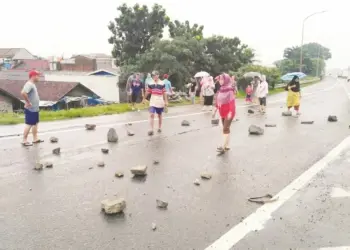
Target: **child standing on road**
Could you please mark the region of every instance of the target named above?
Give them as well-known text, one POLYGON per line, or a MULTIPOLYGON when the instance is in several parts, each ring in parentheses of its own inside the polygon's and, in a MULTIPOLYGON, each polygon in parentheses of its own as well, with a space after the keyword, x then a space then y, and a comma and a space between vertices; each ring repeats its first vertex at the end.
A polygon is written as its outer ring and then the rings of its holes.
POLYGON ((268 84, 266 80, 266 76, 263 75, 261 78, 261 82, 259 84, 257 88, 257 96, 259 100, 260 108, 260 110, 258 110, 262 113, 266 113, 266 100, 268 92, 268 84))
POLYGON ((247 85, 246 92, 246 98, 245 100, 247 104, 251 104, 252 102, 252 93, 253 91, 252 86, 250 83, 247 85))
POLYGON ((157 71, 153 71, 152 74, 153 81, 152 82, 148 84, 147 96, 151 95, 150 100, 150 106, 149 110, 150 114, 150 129, 148 133, 149 136, 152 136, 154 133, 154 119, 156 113, 158 116, 158 133, 161 133, 162 129, 162 113, 164 112, 164 108, 168 105, 167 96, 164 83, 159 79, 159 74, 157 71))

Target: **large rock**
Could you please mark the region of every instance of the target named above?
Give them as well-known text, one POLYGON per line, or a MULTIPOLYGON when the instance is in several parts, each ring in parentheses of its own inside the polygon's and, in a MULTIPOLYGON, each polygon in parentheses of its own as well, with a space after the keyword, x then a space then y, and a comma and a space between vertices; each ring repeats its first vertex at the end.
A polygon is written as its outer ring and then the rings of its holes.
POLYGON ((331 122, 337 122, 338 121, 337 116, 330 115, 329 117, 328 115, 328 121, 331 122))
POLYGON ((96 126, 95 124, 86 124, 85 126, 86 130, 95 130, 96 126))
POLYGON ((139 165, 141 166, 136 166, 130 169, 131 173, 136 176, 143 176, 147 175, 147 166, 145 165, 139 165))
POLYGON ((183 126, 190 126, 190 122, 186 120, 183 120, 181 124, 183 126))
POLYGON ((194 182, 194 186, 195 185, 199 186, 200 184, 199 178, 198 180, 197 178, 194 182))
POLYGON ((263 129, 260 127, 255 125, 251 125, 249 128, 249 134, 254 135, 263 135, 264 133, 264 129, 263 129))
POLYGON ((167 202, 157 199, 156 202, 158 208, 166 209, 168 206, 168 202, 167 202))
POLYGON ((282 111, 282 116, 292 116, 292 112, 290 111, 284 111, 283 113, 282 111))
POLYGON ((123 212, 123 211, 126 207, 126 201, 122 198, 118 199, 108 199, 101 201, 101 209, 107 214, 115 214, 123 212))
POLYGON ((60 155, 60 150, 62 149, 58 148, 54 148, 56 149, 53 149, 52 153, 53 151, 53 154, 58 155, 60 155))
POLYGON ((115 129, 114 128, 110 128, 107 134, 107 141, 110 142, 114 143, 118 142, 118 136, 115 129))
POLYGON ((58 138, 56 137, 50 137, 50 142, 53 143, 57 143, 58 142, 58 138))

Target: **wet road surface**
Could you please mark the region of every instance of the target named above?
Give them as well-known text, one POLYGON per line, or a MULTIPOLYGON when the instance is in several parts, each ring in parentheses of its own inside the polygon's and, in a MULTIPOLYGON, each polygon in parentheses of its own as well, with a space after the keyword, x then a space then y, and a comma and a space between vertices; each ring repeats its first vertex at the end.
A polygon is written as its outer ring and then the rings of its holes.
MULTIPOLYGON (((0 205, 0 249, 200 249, 205 249, 232 228, 257 210, 260 206, 247 202, 248 197, 277 193, 294 180, 349 135, 349 101, 344 82, 329 78, 322 82, 303 89, 302 116, 298 118, 280 116, 284 106, 285 93, 268 98, 268 113, 264 116, 247 114, 247 107, 242 103, 238 104, 237 121, 232 124, 231 152, 218 158, 214 149, 221 143, 220 127, 212 127, 210 114, 201 112, 199 107, 171 108, 163 125, 163 133, 150 138, 146 135, 148 128, 146 111, 120 115, 41 124, 41 137, 46 143, 29 148, 23 148, 19 145, 22 126, 0 126, 0 205), (100 212, 100 200, 121 196, 126 199, 127 207, 124 214, 119 216, 106 216, 100 212), (129 169, 138 164, 148 164, 148 176, 141 180, 132 179, 129 169), (277 124, 276 128, 265 128, 265 135, 257 137, 248 135, 248 127, 252 124, 263 126, 267 123, 277 124), (110 127, 115 127, 119 136, 119 144, 106 143, 106 133, 110 127), (53 162, 54 168, 37 172, 32 169, 37 160, 53 162), (204 171, 211 172, 213 179, 201 182, 200 186, 193 185, 193 181, 204 171), (169 208, 164 211, 156 208, 156 198, 169 201, 169 208), (84 123, 98 123, 96 131, 84 131, 84 123), (127 137, 124 123, 132 122, 133 137, 127 137), (327 116, 333 114, 339 117, 338 123, 327 123, 327 116), (47 141, 51 135, 59 138, 59 144, 51 144, 47 141), (61 156, 53 156, 51 150, 56 147, 61 147, 61 156), (115 171, 123 171, 125 175, 121 180, 114 177, 115 171), (301 125, 301 120, 315 120, 314 125, 301 125), (180 127, 184 118, 192 123, 190 127, 180 127), (101 147, 108 147, 111 151, 106 155, 101 153, 101 147), (103 160, 107 165, 103 168, 97 167, 97 162, 103 160), (152 231, 151 225, 155 221, 158 230, 152 231), (153 165, 153 160, 159 160, 160 165, 153 165)), ((273 239, 262 244, 263 237, 248 235, 233 249, 273 249, 273 239)), ((284 244, 281 237, 279 250, 297 246, 300 239, 294 245, 284 244)), ((306 237, 308 228, 301 222, 300 226, 306 237)), ((312 203, 315 197, 300 197, 312 203)), ((293 209, 298 213, 308 212, 293 209)))

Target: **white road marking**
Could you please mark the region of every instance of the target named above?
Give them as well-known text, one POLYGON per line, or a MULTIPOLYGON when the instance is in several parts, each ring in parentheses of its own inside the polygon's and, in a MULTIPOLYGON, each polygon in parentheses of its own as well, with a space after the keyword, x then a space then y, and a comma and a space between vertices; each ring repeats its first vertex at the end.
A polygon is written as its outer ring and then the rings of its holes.
MULTIPOLYGON (((49 131, 39 133, 39 135, 43 135, 54 134, 70 132, 80 131, 85 129, 84 126, 86 124, 76 124, 68 126, 62 128, 66 128, 68 129, 49 131), (77 128, 72 128, 72 127, 76 127, 77 128)), ((98 125, 98 127, 113 127, 125 125, 126 123, 130 123, 135 124, 150 122, 149 121, 148 119, 144 120, 132 121, 126 121, 115 123, 109 123, 101 125, 98 125)), ((197 112, 193 113, 185 114, 170 116, 166 116, 163 118, 164 120, 169 119, 173 119, 181 117, 186 117, 200 115, 209 112, 197 112)), ((306 96, 308 96, 319 93, 331 90, 337 86, 338 85, 334 84, 332 86, 325 88, 324 89, 312 92, 303 94, 303 98, 306 96)), ((281 102, 285 102, 286 98, 281 99, 283 98, 268 102, 269 104, 273 104, 281 102)), ((10 140, 17 139, 17 136, 11 136, 7 137, 4 137, 0 138, 0 142, 2 140, 10 140)), ((257 106, 258 105, 254 104, 252 105, 238 105, 237 108, 244 108, 248 107, 257 106)))
POLYGON ((296 179, 279 192, 274 198, 280 197, 276 202, 272 203, 268 203, 259 208, 253 213, 240 223, 235 226, 225 234, 212 244, 204 250, 210 250, 214 249, 221 250, 229 250, 249 233, 256 230, 260 230, 264 228, 266 222, 270 220, 273 212, 274 212, 279 208, 295 194, 308 183, 321 171, 327 167, 331 161, 335 159, 338 155, 350 145, 350 136, 345 139, 337 146, 333 149, 323 158, 316 163, 303 173, 296 179))
POLYGON ((350 250, 350 246, 342 246, 338 247, 331 247, 319 248, 319 250, 350 250))
POLYGON ((331 195, 332 198, 337 198, 350 197, 350 192, 345 190, 341 188, 334 187, 332 190, 331 195))

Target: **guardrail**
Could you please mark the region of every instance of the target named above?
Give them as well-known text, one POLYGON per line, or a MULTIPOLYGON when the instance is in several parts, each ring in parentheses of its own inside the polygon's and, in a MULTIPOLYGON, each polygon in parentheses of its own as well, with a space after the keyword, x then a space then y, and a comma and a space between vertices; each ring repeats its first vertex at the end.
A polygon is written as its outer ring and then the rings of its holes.
MULTIPOLYGON (((301 81, 301 85, 304 84, 311 83, 316 81, 320 81, 320 78, 316 78, 314 79, 313 79, 301 81)), ((286 83, 280 83, 282 84, 277 84, 276 83, 275 88, 282 88, 286 86, 288 84, 286 83)))

